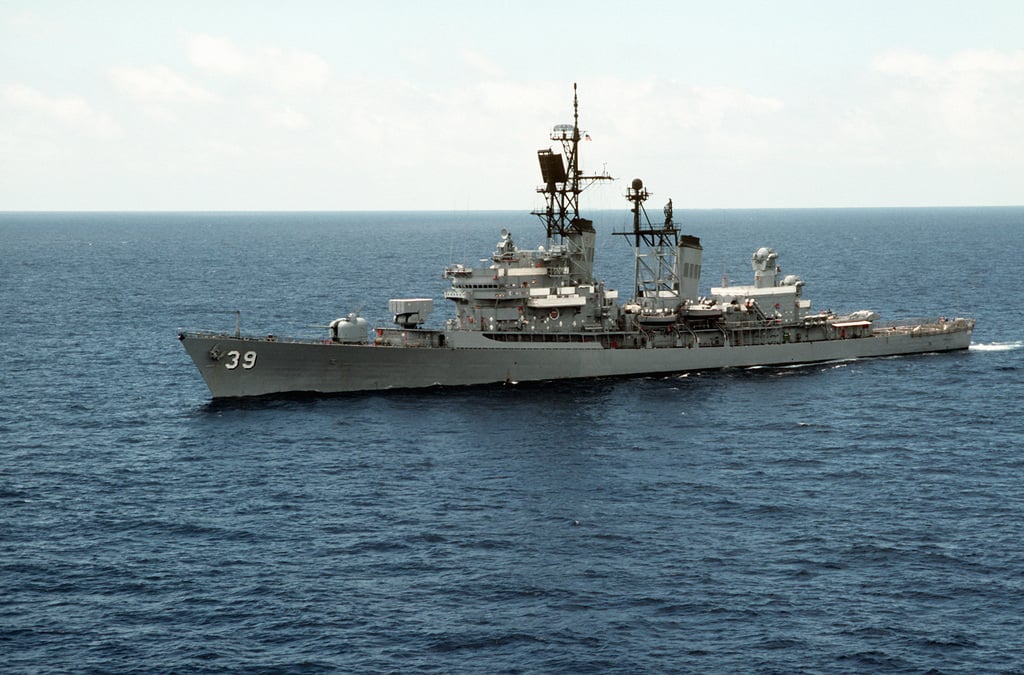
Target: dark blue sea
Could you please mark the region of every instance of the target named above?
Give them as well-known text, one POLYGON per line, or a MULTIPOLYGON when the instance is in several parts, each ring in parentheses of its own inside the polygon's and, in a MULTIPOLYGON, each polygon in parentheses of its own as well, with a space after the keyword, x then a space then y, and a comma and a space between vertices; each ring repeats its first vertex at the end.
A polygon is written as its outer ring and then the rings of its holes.
MULTIPOLYGON (((705 249, 702 287, 750 280, 749 255, 761 245, 777 248, 783 272, 802 275, 813 309, 876 309, 886 318, 971 315, 978 320, 971 349, 950 354, 628 379, 215 403, 175 336, 181 328, 231 331, 239 309, 244 333, 321 336, 328 321, 358 308, 370 321, 386 321, 388 297, 435 297, 435 326, 447 316, 440 270, 452 261, 479 264, 507 227, 523 248, 543 244, 541 223, 526 213, 5 213, 0 215, 0 663, 2 672, 879 673, 1024 673, 1024 208, 676 211, 682 230, 700 236, 705 249)), ((626 240, 609 235, 629 222, 626 210, 597 213, 599 277, 628 296, 633 265, 626 240)))

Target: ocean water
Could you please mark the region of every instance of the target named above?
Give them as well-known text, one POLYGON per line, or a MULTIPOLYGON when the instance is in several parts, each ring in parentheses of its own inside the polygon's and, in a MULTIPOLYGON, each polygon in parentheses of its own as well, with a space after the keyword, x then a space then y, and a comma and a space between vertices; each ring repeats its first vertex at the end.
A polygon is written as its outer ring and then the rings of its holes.
MULTIPOLYGON (((487 258, 504 226, 522 247, 542 244, 540 223, 521 213, 6 213, 0 215, 0 666, 2 672, 465 672, 1024 673, 1024 293, 1024 208, 676 211, 684 231, 700 236, 705 249, 703 291, 725 278, 748 281, 750 254, 761 245, 775 246, 784 272, 801 274, 815 309, 875 309, 888 318, 966 315, 978 320, 971 349, 960 353, 674 376, 214 404, 175 336, 180 328, 233 330, 236 308, 247 333, 316 336, 330 320, 358 308, 370 321, 385 320, 388 297, 435 297, 435 325, 447 315, 440 271, 447 263, 487 258)), ((608 233, 627 224, 628 213, 598 213, 598 275, 627 295, 632 267, 627 242, 608 233)))

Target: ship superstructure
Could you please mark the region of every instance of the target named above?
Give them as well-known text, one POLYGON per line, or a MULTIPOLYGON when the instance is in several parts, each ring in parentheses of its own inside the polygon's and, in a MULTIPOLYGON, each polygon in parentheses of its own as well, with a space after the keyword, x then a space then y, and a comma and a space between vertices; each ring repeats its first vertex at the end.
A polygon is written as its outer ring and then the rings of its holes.
POLYGON ((518 248, 511 233, 503 229, 489 261, 483 266, 449 265, 443 274, 450 284, 443 297, 454 305, 454 315, 439 328, 425 328, 434 309, 431 298, 398 298, 388 301, 394 327, 370 327, 356 312, 331 322, 326 340, 287 339, 184 331, 179 337, 216 398, 302 392, 320 393, 681 372, 714 368, 775 365, 968 348, 975 321, 962 318, 880 325, 876 313, 864 310, 845 315, 811 311, 811 302, 803 296, 804 282, 796 275, 783 275, 775 250, 761 246, 752 255, 753 284, 712 287, 708 296, 699 296, 703 249, 698 237, 680 232, 669 199, 662 223, 652 223, 644 206, 650 195, 641 179, 633 179, 625 195, 631 206, 632 228, 616 233, 628 241, 634 252, 634 285, 627 301, 593 277, 597 233, 591 220, 580 216, 579 195, 588 187, 611 176, 581 172, 579 110, 574 86, 573 123, 554 126, 550 138, 561 150, 543 149, 538 152, 545 208, 535 211, 545 227, 546 243, 534 249, 518 248))
POLYGON ((447 268, 443 274, 452 284, 443 296, 455 303, 456 315, 447 325, 447 330, 478 330, 487 332, 537 335, 615 330, 618 319, 617 292, 605 290, 593 275, 596 232, 591 220, 580 217, 579 195, 593 183, 612 179, 606 174, 584 176, 579 167, 580 130, 578 122, 578 98, 574 94, 573 123, 555 125, 550 140, 560 145, 562 152, 545 149, 537 151, 543 184, 536 190, 544 196, 545 207, 533 213, 541 218, 546 232, 546 245, 528 251, 515 246, 511 233, 503 228, 489 267, 474 269, 456 264, 447 268))

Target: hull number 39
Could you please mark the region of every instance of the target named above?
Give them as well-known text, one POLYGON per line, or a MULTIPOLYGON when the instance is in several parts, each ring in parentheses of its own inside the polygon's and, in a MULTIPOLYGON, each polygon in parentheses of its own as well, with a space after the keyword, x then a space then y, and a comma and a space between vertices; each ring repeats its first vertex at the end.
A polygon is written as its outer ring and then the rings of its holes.
POLYGON ((236 350, 231 350, 226 353, 225 369, 234 370, 240 366, 244 369, 251 369, 255 366, 258 354, 254 351, 246 351, 244 354, 236 350))

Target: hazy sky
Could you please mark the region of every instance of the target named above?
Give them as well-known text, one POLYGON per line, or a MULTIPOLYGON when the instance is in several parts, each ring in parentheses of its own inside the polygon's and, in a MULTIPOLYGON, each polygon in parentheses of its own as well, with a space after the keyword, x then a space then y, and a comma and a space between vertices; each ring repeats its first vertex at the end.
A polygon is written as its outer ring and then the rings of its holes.
POLYGON ((963 205, 1024 205, 1024 0, 814 0, 614 2, 390 1, 33 1, 0 1, 0 210, 255 210, 530 209, 538 205, 536 150, 547 146, 551 125, 571 121, 572 83, 578 81, 582 124, 594 140, 584 144, 584 168, 607 171, 621 180, 587 192, 591 208, 620 208, 630 178, 641 176, 659 201, 672 197, 678 208, 963 205))

